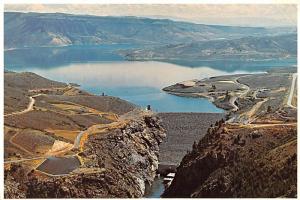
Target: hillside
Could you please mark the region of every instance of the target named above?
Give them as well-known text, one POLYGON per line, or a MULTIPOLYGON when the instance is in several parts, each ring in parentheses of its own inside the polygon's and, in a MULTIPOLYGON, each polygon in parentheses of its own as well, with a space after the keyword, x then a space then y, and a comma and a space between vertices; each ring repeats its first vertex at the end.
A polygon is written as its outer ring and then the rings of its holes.
POLYGON ((27 72, 23 73, 5 72, 4 75, 4 114, 8 113, 13 112, 24 109, 26 108, 28 103, 29 103, 29 95, 28 90, 43 88, 58 87, 66 87, 67 85, 63 83, 52 81, 40 76, 33 73, 27 72))
POLYGON ((227 111, 227 121, 219 120, 213 125, 207 129, 207 134, 201 139, 195 142, 192 150, 185 155, 178 168, 174 179, 162 196, 166 197, 223 198, 227 197, 234 198, 252 198, 297 197, 297 108, 291 99, 297 96, 293 87, 296 83, 297 67, 271 69, 268 73, 256 74, 238 74, 212 77, 207 79, 186 81, 164 88, 164 90, 177 95, 210 98, 216 106, 221 107, 227 111))
POLYGON ((93 95, 77 88, 75 84, 66 84, 50 80, 29 72, 18 73, 6 71, 4 75, 5 82, 4 117, 4 138, 5 198, 68 198, 83 197, 87 198, 104 197, 140 197, 144 195, 145 184, 153 181, 158 165, 158 146, 166 134, 160 125, 160 121, 152 113, 141 110, 134 105, 124 100, 114 97, 93 95))
MULTIPOLYGON (((94 45, 106 43, 107 44, 115 43, 148 44, 171 44, 188 43, 192 41, 205 41, 214 39, 228 39, 239 38, 252 35, 253 36, 271 35, 274 34, 272 30, 260 27, 255 28, 251 27, 218 26, 214 25, 195 24, 191 23, 174 21, 165 19, 156 19, 133 17, 111 17, 89 16, 75 15, 56 13, 27 13, 7 12, 4 14, 5 40, 5 48, 48 46, 81 45, 94 45)), ((279 35, 282 31, 286 32, 286 29, 278 29, 275 33, 279 35)), ((288 31, 296 31, 289 28, 288 31)))
POLYGON ((178 44, 170 45, 164 45, 157 47, 123 52, 127 59, 132 60, 164 60, 187 59, 211 60, 218 59, 233 59, 256 60, 278 58, 283 58, 292 57, 297 55, 297 34, 288 34, 286 35, 272 36, 252 37, 254 36, 228 40, 222 40, 200 41, 189 43, 178 44))
POLYGON ((192 151, 185 156, 177 170, 176 176, 171 185, 164 193, 163 197, 173 198, 171 197, 181 198, 185 197, 202 198, 265 198, 284 197, 295 198, 297 195, 297 129, 296 124, 287 124, 264 126, 254 125, 242 127, 219 123, 208 130, 208 134, 203 138, 195 143, 192 151))

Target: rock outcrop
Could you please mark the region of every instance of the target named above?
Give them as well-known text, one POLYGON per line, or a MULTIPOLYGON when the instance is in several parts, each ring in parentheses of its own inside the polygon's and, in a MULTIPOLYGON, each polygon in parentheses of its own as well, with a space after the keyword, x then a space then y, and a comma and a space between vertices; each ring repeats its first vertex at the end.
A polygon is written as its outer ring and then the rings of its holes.
POLYGON ((130 122, 122 128, 117 128, 104 133, 90 135, 84 147, 84 151, 80 152, 79 155, 83 163, 81 167, 68 176, 59 176, 53 177, 42 175, 36 171, 28 174, 22 179, 22 186, 19 190, 23 192, 23 197, 7 189, 13 179, 17 178, 18 174, 14 173, 10 170, 5 171, 5 184, 6 186, 5 197, 10 198, 17 198, 21 197, 34 198, 107 198, 117 197, 119 198, 138 197, 142 197, 145 190, 145 183, 151 183, 155 177, 155 173, 158 167, 158 157, 159 145, 165 136, 165 130, 161 127, 159 119, 153 116, 147 116, 130 122))
POLYGON ((221 197, 296 197, 297 179, 297 137, 296 124, 290 125, 274 125, 268 126, 250 125, 243 128, 221 123, 216 123, 216 126, 209 128, 206 136, 197 143, 193 144, 193 150, 186 155, 177 169, 175 178, 169 188, 164 192, 163 197, 202 197, 206 198, 221 197))
POLYGON ((26 198, 25 189, 26 191, 26 186, 25 182, 29 181, 25 171, 25 170, 21 165, 15 164, 10 166, 9 165, 9 169, 5 169, 4 174, 4 178, 5 182, 4 187, 4 197, 9 199, 22 198, 26 198))

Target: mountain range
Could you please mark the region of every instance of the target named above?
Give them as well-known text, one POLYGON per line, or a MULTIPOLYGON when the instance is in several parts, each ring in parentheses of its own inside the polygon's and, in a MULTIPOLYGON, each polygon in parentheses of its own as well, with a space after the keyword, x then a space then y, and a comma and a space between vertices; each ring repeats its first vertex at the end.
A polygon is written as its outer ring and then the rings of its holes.
POLYGON ((93 16, 87 15, 75 15, 59 13, 34 13, 4 12, 4 43, 5 49, 30 47, 88 46, 93 45, 100 46, 104 44, 126 44, 139 46, 137 48, 121 49, 115 49, 114 51, 128 60, 162 60, 185 59, 211 60, 212 59, 239 59, 246 60, 257 59, 284 58, 295 57, 297 53, 297 36, 296 28, 290 27, 279 27, 275 28, 257 27, 243 27, 199 24, 168 20, 170 19, 156 19, 136 17, 93 16))
POLYGON ((278 58, 287 58, 296 56, 297 52, 297 34, 284 34, 286 35, 256 37, 252 36, 237 39, 225 40, 221 40, 199 41, 191 43, 186 43, 170 45, 165 45, 157 47, 138 49, 131 51, 126 51, 122 53, 126 56, 128 60, 163 60, 167 59, 172 60, 181 59, 197 59, 202 60, 225 59, 231 59, 256 60, 278 58))
POLYGON ((5 48, 13 48, 43 46, 85 45, 96 45, 106 43, 157 44, 175 44, 214 40, 234 39, 249 36, 261 36, 277 34, 283 31, 295 31, 295 29, 290 29, 282 28, 276 31, 262 27, 242 27, 198 24, 184 22, 174 21, 167 19, 155 19, 136 17, 124 17, 76 15, 57 13, 34 13, 4 12, 5 48))

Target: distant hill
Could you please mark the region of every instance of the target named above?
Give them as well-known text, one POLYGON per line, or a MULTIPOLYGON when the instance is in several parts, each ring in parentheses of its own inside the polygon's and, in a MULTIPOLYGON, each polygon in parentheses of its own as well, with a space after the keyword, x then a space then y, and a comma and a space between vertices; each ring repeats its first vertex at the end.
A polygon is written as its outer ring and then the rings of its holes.
POLYGON ((295 56, 297 55, 297 34, 285 34, 287 35, 254 37, 254 36, 228 40, 214 40, 170 45, 165 45, 158 47, 142 49, 138 49, 131 51, 122 52, 124 56, 126 56, 128 60, 149 60, 180 59, 197 59, 201 60, 220 59, 254 59, 285 58, 295 56))
POLYGON ((156 44, 174 44, 187 43, 212 40, 225 39, 234 39, 249 36, 258 36, 278 34, 283 31, 296 31, 293 29, 277 29, 275 32, 269 29, 261 27, 254 28, 252 27, 241 27, 227 26, 209 25, 180 22, 164 19, 154 19, 135 17, 108 17, 64 14, 58 13, 30 13, 4 12, 4 28, 5 48, 31 47, 42 46, 86 45, 94 45, 106 43, 156 44))

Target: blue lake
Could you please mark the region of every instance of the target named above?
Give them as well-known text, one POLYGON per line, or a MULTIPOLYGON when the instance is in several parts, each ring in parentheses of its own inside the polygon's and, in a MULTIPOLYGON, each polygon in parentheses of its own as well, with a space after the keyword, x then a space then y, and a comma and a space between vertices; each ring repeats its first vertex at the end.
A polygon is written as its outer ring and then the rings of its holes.
POLYGON ((143 107, 149 104, 155 111, 162 112, 222 112, 222 110, 217 108, 210 102, 206 99, 179 97, 165 93, 161 89, 172 84, 186 80, 208 78, 206 77, 237 73, 254 73, 261 72, 273 67, 296 65, 296 59, 277 60, 273 60, 262 62, 220 61, 184 61, 158 62, 154 61, 142 62, 125 61, 118 52, 131 48, 135 48, 136 46, 125 44, 116 44, 112 45, 90 46, 85 48, 79 47, 59 47, 53 48, 45 47, 10 50, 4 52, 5 69, 15 71, 31 71, 50 79, 65 82, 71 82, 80 84, 81 88, 95 94, 102 94, 103 91, 106 95, 116 96, 129 101, 143 107))

